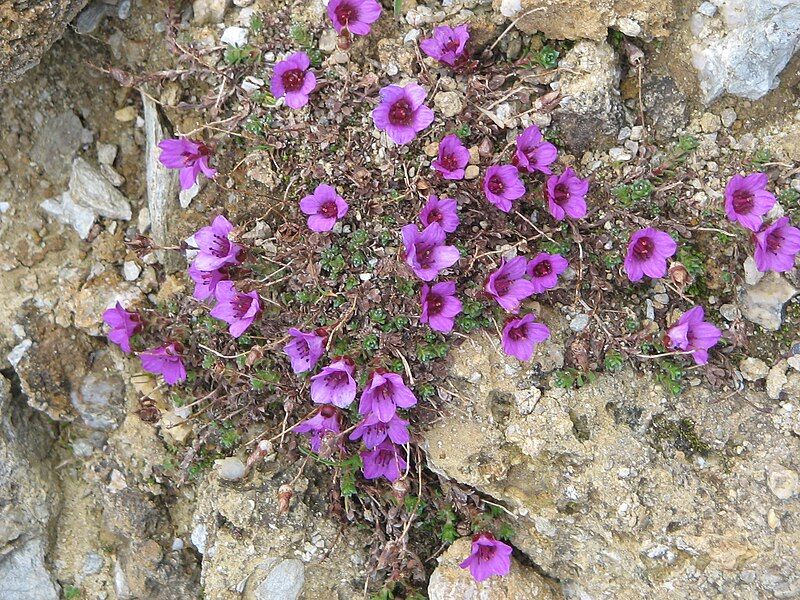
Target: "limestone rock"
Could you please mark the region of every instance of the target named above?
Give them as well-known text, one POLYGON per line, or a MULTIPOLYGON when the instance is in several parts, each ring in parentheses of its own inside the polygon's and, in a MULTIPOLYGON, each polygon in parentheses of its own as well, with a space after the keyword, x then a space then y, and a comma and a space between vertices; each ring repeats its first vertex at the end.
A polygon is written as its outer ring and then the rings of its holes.
POLYGON ((763 360, 751 357, 747 357, 740 362, 739 368, 745 380, 750 381, 757 381, 766 377, 769 372, 769 368, 763 360))
POLYGON ((778 85, 780 73, 800 46, 800 3, 781 0, 727 0, 718 4, 720 10, 716 16, 694 15, 691 26, 697 41, 692 47, 692 62, 698 73, 701 91, 707 105, 725 92, 753 100, 763 96, 778 85))
POLYGON ((547 0, 543 2, 539 0, 493 0, 494 9, 507 18, 520 19, 516 26, 525 33, 542 32, 546 38, 565 39, 589 39, 597 41, 605 40, 608 34, 608 28, 615 28, 630 36, 661 37, 669 34, 668 26, 676 17, 674 0, 547 0))
POLYGON ((112 219, 131 220, 131 208, 128 199, 119 192, 107 178, 85 160, 77 157, 73 162, 69 185, 69 191, 71 199, 76 204, 92 211, 98 215, 112 219))
POLYGON ((225 12, 230 4, 230 0, 194 0, 193 4, 194 22, 199 25, 210 24, 214 24, 222 22, 224 17, 225 12))
POLYGON ((439 560, 439 564, 431 576, 428 587, 429 600, 477 599, 484 600, 554 600, 563 596, 553 592, 548 582, 532 568, 522 564, 512 557, 511 570, 505 577, 492 577, 479 583, 475 581, 468 570, 460 568, 458 564, 470 555, 471 543, 470 538, 462 538, 455 541, 439 560))
POLYGON ((66 110, 61 112, 49 114, 41 126, 36 128, 34 135, 34 142, 30 157, 43 168, 48 178, 55 184, 62 184, 67 182, 74 156, 81 146, 92 140, 92 133, 84 127, 79 117, 72 110, 66 110))
POLYGON ((26 71, 39 63, 41 57, 64 32, 68 24, 86 4, 86 0, 43 0, 35 2, 5 2, 0 5, 0 84, 15 81, 26 71))
POLYGON ((739 291, 739 299, 743 314, 746 319, 761 326, 767 330, 776 331, 780 328, 783 320, 783 306, 799 292, 783 276, 777 273, 771 272, 764 276, 753 285, 744 285, 739 291))
POLYGON ((618 131, 624 123, 624 114, 619 91, 620 72, 615 52, 607 42, 580 41, 565 56, 560 63, 562 70, 559 89, 563 97, 557 109, 552 113, 553 121, 561 132, 565 143, 570 150, 578 154, 590 149, 595 149, 604 143, 615 143, 618 131))
POLYGON ((122 280, 118 274, 112 271, 108 271, 87 282, 71 300, 70 307, 74 315, 74 325, 92 335, 99 336, 104 334, 104 327, 102 316, 104 311, 119 302, 125 307, 129 308, 137 304, 143 297, 142 291, 132 283, 122 280))

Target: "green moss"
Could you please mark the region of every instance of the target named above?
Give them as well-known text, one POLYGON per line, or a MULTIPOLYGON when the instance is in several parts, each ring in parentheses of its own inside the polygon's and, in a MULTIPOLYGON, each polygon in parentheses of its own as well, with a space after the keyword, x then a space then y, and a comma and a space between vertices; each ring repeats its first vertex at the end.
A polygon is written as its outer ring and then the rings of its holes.
POLYGON ((707 456, 710 451, 710 446, 700 438, 695 429, 695 423, 690 418, 670 419, 662 414, 654 417, 650 427, 650 431, 658 445, 668 444, 690 456, 696 454, 707 456))

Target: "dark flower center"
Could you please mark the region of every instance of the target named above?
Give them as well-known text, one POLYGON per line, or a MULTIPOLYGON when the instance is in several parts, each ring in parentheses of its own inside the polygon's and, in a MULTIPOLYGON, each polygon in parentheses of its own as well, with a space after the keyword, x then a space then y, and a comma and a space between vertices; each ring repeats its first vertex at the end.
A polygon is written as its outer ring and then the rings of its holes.
POLYGON ((432 261, 432 257, 434 248, 430 246, 426 246, 421 248, 417 247, 417 256, 419 264, 424 268, 428 268, 432 261))
POLYGON ((778 253, 782 247, 784 239, 782 235, 777 231, 773 231, 767 236, 766 241, 766 245, 769 252, 774 253, 778 253))
POLYGON ((536 277, 544 277, 552 273, 552 266, 549 260, 544 260, 534 266, 533 272, 536 277))
POLYGON ((505 189, 505 185, 503 181, 500 177, 495 175, 489 179, 488 188, 493 194, 498 195, 502 193, 505 189))
POLYGON ((427 298, 428 312, 429 316, 433 316, 438 315, 442 311, 444 303, 443 297, 437 294, 429 294, 427 298))
POLYGON ((743 190, 737 190, 733 195, 733 207, 736 213, 742 214, 746 214, 750 212, 754 205, 754 196, 750 192, 743 190))
POLYGON ((505 295, 508 291, 510 287, 511 283, 506 276, 501 276, 495 279, 494 285, 497 295, 501 296, 505 295))
POLYGON ((348 377, 346 373, 339 371, 332 373, 328 374, 325 378, 325 386, 331 388, 336 388, 345 385, 348 381, 348 377))
POLYGON ((380 449, 375 458, 375 462, 381 467, 385 469, 389 464, 394 457, 394 451, 389 449, 380 449))
POLYGON ((487 562, 491 560, 496 553, 496 547, 492 545, 493 546, 480 545, 478 549, 477 555, 479 562, 487 562))
POLYGON ((459 47, 459 40, 453 37, 451 37, 447 42, 447 43, 443 45, 443 52, 451 52, 455 53, 459 47))
POLYGON ((634 243, 633 251, 636 257, 641 260, 647 260, 654 254, 655 246, 651 238, 647 237, 641 237, 634 243))
POLYGON ((409 125, 413 114, 413 110, 409 102, 404 99, 400 99, 392 105, 389 111, 389 120, 392 125, 409 125))
POLYGON ((457 161, 455 154, 451 153, 443 155, 440 161, 441 165, 450 171, 456 170, 458 166, 457 161))
POLYGON ((344 25, 348 25, 351 21, 356 20, 357 12, 354 6, 346 2, 335 9, 334 13, 338 21, 344 25))
POLYGON ((330 200, 323 203, 318 212, 326 218, 335 218, 338 213, 338 209, 335 201, 330 200))
POLYGON ((210 251, 213 255, 219 258, 224 257, 228 255, 230 251, 230 242, 226 236, 222 236, 215 234, 214 239, 211 246, 210 251))
POLYGON ((285 72, 281 77, 282 82, 284 87, 287 92, 294 92, 299 90, 302 88, 305 78, 304 70, 299 69, 293 69, 285 72))
POLYGON ((569 191, 566 185, 562 183, 560 183, 555 186, 554 193, 554 200, 558 205, 562 205, 568 201, 569 197, 569 191))
POLYGON ((510 329, 508 334, 510 338, 514 341, 519 341, 527 337, 527 329, 525 325, 514 327, 510 329))
POLYGON ((438 209, 432 209, 428 216, 428 223, 435 223, 433 222, 439 223, 443 220, 443 216, 438 209))
POLYGON ((332 417, 336 414, 336 410, 333 406, 325 404, 320 410, 320 414, 325 418, 329 418, 332 417))
POLYGON ((253 298, 245 294, 241 294, 236 297, 232 300, 234 315, 238 318, 242 318, 247 312, 250 308, 253 302, 253 298))

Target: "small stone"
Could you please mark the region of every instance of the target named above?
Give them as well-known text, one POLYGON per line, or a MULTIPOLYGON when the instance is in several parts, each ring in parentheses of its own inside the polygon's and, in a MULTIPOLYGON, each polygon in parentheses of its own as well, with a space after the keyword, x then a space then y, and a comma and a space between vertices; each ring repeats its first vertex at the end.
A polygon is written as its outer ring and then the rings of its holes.
POLYGON ((40 205, 43 210, 54 216, 57 220, 74 228, 82 239, 86 239, 90 233, 96 219, 96 213, 88 208, 76 205, 72 200, 70 193, 66 191, 59 197, 45 200, 40 205))
POLYGON ((98 162, 102 165, 112 165, 117 155, 117 146, 113 144, 97 143, 97 149, 98 162))
POLYGON ((257 567, 256 572, 250 577, 256 577, 259 572, 267 571, 266 575, 256 588, 254 598, 256 600, 297 600, 302 592, 305 581, 305 569, 303 563, 297 559, 280 559, 269 556, 266 561, 257 567))
POLYGON ((669 295, 665 293, 661 293, 663 294, 656 294, 653 296, 653 300, 663 306, 665 306, 669 304, 669 295))
POLYGON ((229 0, 194 0, 193 5, 193 11, 194 15, 193 19, 194 23, 199 25, 220 23, 223 21, 225 12, 229 5, 229 0))
POLYGON ((479 167, 476 165, 468 165, 465 170, 465 180, 471 180, 476 179, 479 175, 479 167))
POLYGON ((250 94, 262 88, 265 84, 265 80, 251 75, 247 75, 242 82, 242 87, 246 93, 250 94))
POLYGON ((737 118, 737 114, 735 110, 731 108, 726 108, 721 111, 720 115, 722 124, 725 128, 730 128, 735 122, 737 118))
POLYGON ((787 359, 788 366, 796 371, 800 372, 800 355, 794 355, 787 359))
POLYGON ((713 17, 717 12, 717 6, 709 1, 704 1, 698 8, 698 13, 708 17, 713 17))
POLYGON ((73 161, 71 177, 69 183, 69 192, 71 199, 75 204, 91 210, 97 214, 112 219, 131 220, 131 208, 128 199, 119 192, 104 176, 85 160, 79 157, 73 161))
POLYGON ((107 489, 112 493, 116 493, 125 489, 128 487, 126 480, 123 474, 117 469, 113 469, 110 476, 110 480, 107 489))
POLYGON ((84 560, 83 571, 83 575, 95 575, 100 573, 104 565, 104 561, 102 556, 93 552, 88 554, 87 554, 84 560))
POLYGON ((765 275, 763 272, 759 271, 752 256, 748 256, 743 265, 744 269, 745 281, 746 284, 752 286, 756 285, 765 275))
POLYGON ((333 28, 327 28, 321 33, 319 40, 319 50, 327 54, 333 53, 338 47, 338 36, 333 28))
POLYGON ((640 35, 642 31, 641 24, 630 18, 624 17, 619 19, 618 19, 616 24, 619 31, 625 35, 631 37, 636 37, 640 35))
POLYGON ((126 281, 135 281, 139 276, 142 270, 140 266, 134 261, 125 261, 123 264, 123 276, 126 281))
POLYGON ((788 366, 788 362, 785 360, 781 360, 770 369, 766 377, 766 388, 767 394, 770 399, 777 400, 779 399, 784 386, 789 382, 786 373, 788 366))
POLYGON ((228 458, 217 460, 215 462, 215 468, 220 478, 229 481, 233 481, 240 480, 245 475, 245 466, 243 462, 237 458, 233 457, 228 457, 228 458))
POLYGON ((735 321, 741 315, 738 309, 734 304, 727 303, 720 306, 719 309, 720 314, 726 321, 731 322, 735 321))
POLYGON ((739 289, 739 301, 744 317, 750 321, 757 324, 770 331, 777 331, 783 322, 784 310, 784 305, 795 296, 799 291, 778 273, 770 272, 754 285, 746 285, 739 289))
POLYGON ((454 92, 440 91, 434 97, 434 104, 439 110, 443 116, 447 118, 456 116, 463 111, 463 103, 458 93, 454 92))
POLYGON ((134 106, 127 106, 118 110, 114 113, 115 119, 121 122, 130 122, 135 120, 137 116, 137 112, 134 106))
POLYGON ((797 472, 780 466, 776 466, 769 471, 767 475, 767 484, 771 492, 778 498, 782 500, 786 500, 796 495, 800 489, 800 478, 797 472))
POLYGON ((198 178, 190 188, 186 189, 181 189, 179 193, 179 203, 182 209, 188 208, 192 201, 199 193, 205 184, 205 180, 198 178))
POLYGON ((249 32, 245 28, 233 26, 225 29, 221 37, 220 41, 225 44, 232 46, 241 48, 247 44, 249 32))
POLYGON ((721 124, 720 117, 709 112, 705 112, 702 116, 700 120, 700 124, 701 130, 705 133, 714 133, 719 131, 721 124))
POLYGON ((624 148, 620 147, 612 147, 609 151, 609 155, 613 161, 628 161, 632 159, 632 155, 624 148))
POLYGON ((769 367, 763 360, 752 357, 747 357, 740 362, 739 367, 743 377, 745 380, 754 382, 755 381, 766 378, 769 372, 769 367))
POLYGON ((572 318, 569 324, 570 329, 575 332, 581 332, 588 326, 589 322, 589 316, 581 313, 572 318))
POLYGON ((623 141, 628 140, 631 136, 632 132, 632 128, 626 126, 621 128, 618 134, 617 139, 619 141, 623 141))
POLYGON ((770 508, 767 514, 767 522, 769 527, 773 530, 780 526, 780 520, 777 515, 776 511, 772 508, 770 508))
POLYGON ((515 393, 515 398, 518 410, 519 410, 520 414, 525 415, 531 414, 534 410, 542 394, 541 390, 535 387, 533 387, 526 390, 519 391, 515 393))
POLYGON ((643 137, 644 132, 644 128, 641 126, 635 126, 631 128, 630 139, 634 141, 641 141, 643 137))
POLYGON ((120 174, 112 167, 106 164, 100 164, 100 172, 113 186, 118 188, 124 184, 125 178, 120 174))

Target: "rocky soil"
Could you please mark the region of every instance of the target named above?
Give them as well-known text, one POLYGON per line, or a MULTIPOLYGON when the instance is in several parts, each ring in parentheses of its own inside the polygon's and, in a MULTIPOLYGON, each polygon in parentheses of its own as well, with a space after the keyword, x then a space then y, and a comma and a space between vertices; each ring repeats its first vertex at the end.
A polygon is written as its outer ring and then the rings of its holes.
MULTIPOLYGON (((465 0, 384 2, 384 16, 371 37, 347 53, 339 49, 320 0, 200 0, 181 2, 13 2, 0 12, 0 244, 0 600, 303 599, 398 598, 466 599, 791 598, 800 596, 800 272, 762 275, 754 269, 747 243, 720 215, 721 190, 733 172, 763 169, 780 200, 777 210, 800 222, 800 5, 774 0, 607 0, 465 0), (358 141, 364 180, 360 193, 396 203, 430 191, 418 167, 437 151, 432 134, 411 158, 376 137, 367 116, 380 84, 424 77, 431 83, 428 97, 452 130, 470 124, 473 173, 531 121, 552 132, 569 163, 594 182, 589 200, 600 212, 568 248, 573 266, 559 291, 530 304, 554 332, 528 365, 502 355, 493 328, 460 335, 447 356, 424 373, 437 375, 424 420, 415 425, 432 497, 454 498, 470 510, 494 510, 515 548, 511 576, 477 584, 457 565, 468 553, 469 522, 459 513, 454 544, 418 519, 410 538, 417 562, 412 585, 390 596, 393 565, 375 544, 397 534, 366 509, 356 525, 353 507, 332 497, 329 468, 303 458, 289 436, 276 436, 243 472, 265 425, 273 435, 288 416, 282 406, 237 430, 236 421, 212 418, 162 387, 105 340, 101 314, 116 301, 145 308, 168 307, 191 290, 182 255, 165 251, 139 256, 124 243, 143 233, 166 245, 178 244, 221 209, 253 225, 251 241, 267 251, 301 219, 282 203, 295 200, 313 168, 339 177, 346 159, 331 149, 348 135, 358 141), (682 260, 697 282, 684 290, 664 281, 624 288, 617 263, 603 263, 594 252, 618 253, 626 220, 675 224, 686 241, 682 260), (319 52, 331 82, 315 116, 315 142, 299 137, 311 114, 287 116, 258 100, 277 55, 299 46, 319 52), (727 340, 707 368, 642 359, 642 346, 670 319, 685 294, 704 306, 727 340), (493 69, 475 76, 487 85, 477 93, 467 80, 419 63, 416 41, 443 23, 470 22, 476 46, 493 69), (214 140, 222 179, 178 195, 174 174, 161 170, 155 158, 157 140, 193 130, 214 140), (649 176, 654 182, 652 195, 633 204, 611 191, 649 176), (231 63, 227 41, 243 38, 258 49, 258 60, 231 63), (355 110, 339 101, 334 89, 342 81, 359 91, 355 110), (199 443, 213 431, 214 451, 199 443), (266 218, 275 210, 285 223, 266 218)), ((489 252, 524 252, 563 232, 553 227, 539 235, 520 220, 489 252)), ((403 488, 385 492, 400 497, 419 484, 413 473, 403 488)), ((532 226, 546 227, 531 209, 532 226)))

